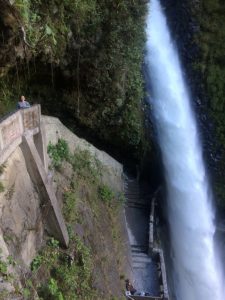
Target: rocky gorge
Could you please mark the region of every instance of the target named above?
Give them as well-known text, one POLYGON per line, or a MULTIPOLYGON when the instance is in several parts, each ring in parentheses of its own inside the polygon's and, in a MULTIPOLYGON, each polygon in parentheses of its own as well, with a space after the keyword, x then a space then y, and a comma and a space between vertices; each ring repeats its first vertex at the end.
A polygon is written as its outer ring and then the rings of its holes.
MULTIPOLYGON (((145 25, 147 9, 147 1, 143 0, 107 0, 53 0, 49 1, 39 0, 0 0, 0 116, 13 110, 20 95, 24 94, 31 103, 41 103, 43 114, 58 117, 63 123, 80 137, 84 138, 100 149, 107 152, 122 163, 131 174, 147 180, 153 192, 165 182, 161 164, 161 158, 155 138, 156 134, 152 124, 151 105, 145 103, 145 88, 143 72, 143 64, 145 52, 145 25)), ((223 178, 225 173, 225 149, 224 94, 225 90, 224 75, 225 66, 224 53, 224 17, 225 5, 221 0, 198 0, 160 0, 164 11, 184 68, 185 76, 196 115, 206 163, 206 168, 210 175, 218 214, 223 218, 225 211, 225 187, 223 178)), ((117 261, 110 261, 108 252, 98 256, 101 251, 95 240, 96 231, 91 229, 94 223, 98 228, 106 228, 101 244, 107 249, 107 243, 113 245, 115 254, 119 247, 115 242, 121 229, 116 227, 116 223, 121 221, 109 203, 101 203, 93 208, 89 202, 93 188, 90 182, 83 182, 83 177, 76 192, 78 197, 78 211, 91 221, 76 227, 88 246, 94 246, 96 251, 95 263, 102 259, 103 267, 98 269, 95 284, 105 298, 103 286, 107 286, 107 292, 112 299, 115 286, 120 286, 120 290, 116 296, 120 298, 122 287, 121 280, 125 276, 117 266, 109 273, 110 263, 118 265, 117 261), (107 224, 108 217, 115 227, 113 234, 107 224), (85 208, 80 207, 79 196, 86 201, 85 208), (100 213, 101 209, 106 211, 107 217, 100 213), (110 285, 111 279, 115 279, 116 285, 110 285), (112 236, 107 240, 107 234, 112 236), (100 275, 102 269, 104 274, 100 275)), ((56 170, 54 180, 60 182, 58 193, 68 203, 74 205, 71 194, 77 187, 70 186, 69 179, 72 175, 71 166, 66 164, 68 168, 62 168, 62 174, 56 170), (62 185, 66 182, 66 191, 62 185)), ((81 221, 78 215, 71 216, 66 207, 69 217, 81 221)), ((104 190, 103 194, 110 197, 110 190, 104 190)), ((126 264, 123 252, 119 258, 126 264)), ((81 156, 82 166, 86 167, 84 160, 81 156)), ((94 195, 100 196, 94 187, 94 195)), ((113 189, 112 182, 108 181, 108 185, 113 189)), ((35 256, 31 255, 28 265, 35 256)))

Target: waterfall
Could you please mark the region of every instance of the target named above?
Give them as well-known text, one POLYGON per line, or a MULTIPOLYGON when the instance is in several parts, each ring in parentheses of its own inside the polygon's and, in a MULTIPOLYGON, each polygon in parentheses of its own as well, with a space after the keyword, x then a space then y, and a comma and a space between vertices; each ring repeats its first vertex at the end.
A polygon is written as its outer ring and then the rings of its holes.
POLYGON ((164 166, 167 194, 167 206, 173 252, 173 273, 177 300, 223 300, 222 281, 213 241, 215 229, 213 222, 214 216, 209 185, 207 180, 207 176, 203 161, 201 145, 193 111, 191 106, 187 88, 185 84, 177 52, 172 42, 164 14, 158 0, 150 0, 146 31, 147 36, 145 61, 147 70, 147 86, 151 95, 149 100, 151 104, 164 166))

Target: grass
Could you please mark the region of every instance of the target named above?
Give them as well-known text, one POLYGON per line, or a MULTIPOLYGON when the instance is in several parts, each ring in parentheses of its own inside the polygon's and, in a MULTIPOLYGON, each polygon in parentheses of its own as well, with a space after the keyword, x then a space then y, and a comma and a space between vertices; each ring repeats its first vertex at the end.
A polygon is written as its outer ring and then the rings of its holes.
POLYGON ((56 145, 54 145, 51 143, 50 142, 47 148, 47 151, 51 160, 52 167, 56 168, 60 168, 63 162, 64 161, 69 160, 69 149, 68 145, 64 139, 59 139, 56 145))
MULTIPOLYGON (((55 169, 54 176, 61 190, 63 206, 62 209, 68 230, 70 241, 68 249, 61 248, 58 241, 51 237, 46 238, 46 244, 42 247, 33 260, 30 266, 31 272, 26 273, 20 287, 10 276, 8 267, 17 265, 13 258, 8 256, 7 260, 0 259, 0 275, 14 284, 15 290, 13 293, 2 292, 0 299, 6 299, 10 297, 21 297, 26 300, 98 300, 103 299, 107 300, 114 299, 122 299, 122 287, 117 284, 121 281, 120 277, 123 272, 122 265, 122 256, 121 252, 123 248, 121 237, 120 225, 118 217, 122 202, 120 199, 122 195, 116 195, 102 180, 105 171, 102 165, 90 152, 77 149, 75 153, 70 153, 66 140, 59 140, 55 146, 51 144, 50 151, 53 160, 57 161, 54 168, 55 169), (72 173, 71 177, 65 176, 63 172, 67 173, 65 168, 58 167, 67 159, 67 165, 72 173), (117 280, 115 288, 111 288, 116 275, 117 280), (121 297, 114 296, 120 293, 121 297)), ((7 239, 11 238, 6 236, 7 239)))
POLYGON ((63 214, 65 218, 68 223, 72 223, 76 221, 79 221, 79 216, 77 213, 76 207, 77 201, 77 197, 76 193, 72 190, 65 192, 63 197, 64 199, 63 210, 63 214))
POLYGON ((91 255, 90 251, 79 238, 73 235, 70 240, 70 245, 66 252, 61 250, 58 242, 52 238, 48 242, 46 246, 42 250, 34 259, 31 265, 32 270, 34 275, 30 278, 30 283, 26 288, 26 292, 31 298, 32 289, 36 289, 41 300, 54 300, 56 299, 61 300, 66 299, 70 300, 79 299, 94 299, 95 295, 95 292, 90 284, 91 280, 92 264, 91 255), (42 281, 40 277, 40 284, 35 283, 35 277, 44 271, 46 279, 42 281))
MULTIPOLYGON (((63 201, 63 214, 65 218, 70 239, 69 250, 61 249, 55 240, 51 239, 47 244, 35 258, 31 264, 31 268, 34 274, 45 274, 44 280, 40 280, 38 284, 32 279, 33 284, 41 299, 67 299, 91 300, 94 299, 112 299, 113 295, 109 287, 110 276, 108 269, 113 269, 117 274, 119 279, 122 271, 116 261, 121 261, 120 255, 121 247, 120 227, 118 223, 118 215, 122 202, 122 196, 114 194, 110 187, 102 183, 103 169, 102 164, 86 150, 77 149, 73 154, 69 152, 64 155, 58 160, 58 152, 63 153, 57 142, 56 146, 51 144, 51 152, 57 157, 57 161, 62 161, 67 157, 67 162, 71 165, 73 173, 69 181, 65 182, 62 186, 64 190, 62 199, 63 201), (105 294, 101 296, 102 291, 96 290, 93 285, 94 279, 99 268, 101 271, 97 278, 100 280, 105 294), (80 237, 74 229, 80 224, 78 228, 82 228, 80 237), (110 246, 110 256, 108 252, 110 246)), ((58 181, 62 180, 64 170, 56 167, 55 175, 58 181)), ((64 148, 67 148, 65 140, 63 142, 64 148)), ((32 293, 32 289, 28 288, 28 293, 32 293)), ((62 144, 62 140, 58 142, 62 144)))
POLYGON ((93 183, 94 184, 98 182, 102 174, 102 166, 99 160, 92 156, 88 150, 80 150, 78 149, 71 157, 70 162, 76 174, 79 178, 87 180, 93 183))
POLYGON ((108 204, 112 202, 115 198, 115 196, 113 192, 107 185, 103 184, 99 186, 98 191, 99 197, 104 203, 108 203, 108 204))

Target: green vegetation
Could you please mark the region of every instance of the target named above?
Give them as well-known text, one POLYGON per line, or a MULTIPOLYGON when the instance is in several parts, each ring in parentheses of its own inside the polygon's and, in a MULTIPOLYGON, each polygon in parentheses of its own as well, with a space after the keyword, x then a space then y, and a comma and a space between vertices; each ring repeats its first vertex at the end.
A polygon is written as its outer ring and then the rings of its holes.
POLYGON ((43 261, 43 257, 41 255, 37 255, 34 259, 31 264, 31 270, 34 271, 35 271, 39 268, 43 261))
POLYGON ((77 176, 81 179, 85 179, 93 183, 97 183, 102 174, 102 168, 103 168, 99 160, 92 156, 88 150, 79 150, 79 149, 73 154, 75 155, 71 156, 70 162, 72 166, 74 171, 76 172, 76 176, 77 176))
POLYGON ((12 78, 8 76, 6 76, 6 77, 0 80, 0 116, 2 116, 10 112, 15 110, 17 106, 17 101, 18 103, 20 93, 23 90, 24 86, 22 87, 20 82, 17 80, 16 79, 13 83, 12 80, 12 78))
POLYGON ((196 41, 201 50, 201 56, 196 66, 201 72, 204 82, 204 88, 207 94, 208 102, 206 104, 208 112, 215 122, 216 132, 216 138, 218 143, 217 148, 220 148, 222 155, 220 168, 217 178, 215 178, 215 189, 221 205, 225 206, 225 189, 223 179, 219 174, 225 174, 225 151, 221 150, 225 148, 225 120, 224 116, 225 112, 225 80, 224 82, 225 74, 225 46, 224 42, 225 38, 225 17, 224 13, 225 9, 225 2, 218 0, 204 0, 200 1, 200 5, 195 13, 200 23, 200 31, 196 36, 196 41))
POLYGON ((78 237, 73 236, 70 241, 70 247, 66 251, 61 249, 58 242, 52 238, 48 242, 46 246, 42 250, 38 256, 36 256, 31 265, 33 274, 25 291, 31 298, 33 290, 37 290, 40 299, 46 300, 81 299, 94 299, 95 292, 93 290, 90 285, 91 272, 92 268, 91 261, 91 255, 89 250, 78 237), (45 274, 45 278, 40 278, 41 284, 37 284, 34 279, 41 274, 45 274))
POLYGON ((65 299, 60 291, 58 286, 57 281, 52 278, 51 278, 45 288, 43 292, 45 296, 45 299, 54 300, 63 300, 65 299))
POLYGON ((106 203, 111 203, 112 200, 115 199, 115 196, 111 189, 106 185, 102 185, 100 186, 99 187, 99 191, 98 189, 99 196, 102 201, 106 203))
POLYGON ((57 144, 55 145, 54 145, 50 143, 48 146, 47 151, 51 160, 52 166, 56 168, 60 168, 62 164, 62 162, 69 159, 69 150, 68 145, 65 140, 61 139, 59 139, 57 144))
MULTIPOLYGON (((68 249, 62 248, 57 240, 51 237, 45 237, 45 243, 31 263, 29 272, 24 272, 20 286, 16 273, 10 273, 12 267, 17 265, 12 256, 5 259, 0 256, 0 276, 13 286, 15 290, 11 292, 6 290, 0 295, 0 299, 22 298, 32 300, 82 300, 119 299, 123 299, 122 295, 124 279, 123 273, 126 262, 126 257, 120 220, 120 215, 123 196, 112 191, 103 181, 106 170, 97 158, 92 155, 89 151, 76 149, 75 153, 71 153, 65 140, 59 139, 56 145, 50 144, 48 148, 53 163, 54 179, 57 183, 57 192, 61 197, 62 209, 68 230, 70 241, 68 249)), ((4 235, 4 240, 11 240, 11 236, 4 235)))
POLYGON ((6 275, 7 273, 7 267, 8 269, 7 263, 1 260, 0 261, 0 272, 2 275, 6 275))
MULTIPOLYGON (((115 272, 118 272, 118 280, 123 282, 122 272, 121 239, 118 221, 118 213, 121 207, 123 197, 112 192, 110 188, 102 182, 103 172, 103 167, 101 163, 86 150, 77 149, 74 154, 70 153, 67 142, 61 138, 56 145, 50 144, 48 148, 51 159, 57 161, 53 165, 55 169, 55 179, 58 183, 62 182, 63 196, 62 194, 63 208, 63 213, 67 226, 70 239, 69 248, 65 249, 61 248, 58 241, 53 238, 49 238, 46 244, 32 261, 31 266, 32 273, 27 279, 22 291, 20 289, 19 294, 22 293, 25 299, 59 300, 75 300, 112 299, 115 292, 111 290, 110 277, 111 270, 115 281, 115 272), (67 167, 73 174, 66 181, 63 173, 67 167), (95 288, 93 282, 98 279, 101 284, 101 291, 95 288), (85 235, 81 235, 77 234, 75 228, 81 228, 85 235), (107 248, 105 243, 110 243, 110 253, 107 248), (66 161, 63 168, 59 168, 63 161, 66 161)), ((116 292, 119 293, 120 286, 116 286, 116 292)), ((122 299, 122 297, 115 297, 115 299, 122 299)))
POLYGON ((25 58, 11 64, 7 62, 2 63, 9 72, 1 78, 0 87, 0 115, 15 107, 20 94, 25 94, 30 101, 41 102, 43 111, 51 115, 59 115, 71 124, 87 128, 102 140, 119 147, 124 152, 130 152, 132 157, 139 158, 145 145, 141 103, 144 95, 143 82, 141 70, 145 37, 144 32, 144 26, 146 10, 146 3, 141 0, 130 1, 110 0, 105 1, 93 0, 52 0, 47 2, 43 0, 16 0, 12 6, 17 17, 14 26, 21 29, 21 40, 27 50, 21 55, 25 58))
POLYGON ((13 275, 10 273, 9 268, 11 266, 15 266, 16 264, 16 263, 12 257, 13 256, 8 256, 7 258, 3 258, 1 254, 2 254, 2 250, 0 247, 0 276, 6 281, 12 281, 13 279, 13 275))
MULTIPOLYGON (((79 121, 83 124, 91 128, 95 129, 100 137, 123 148, 131 147, 135 152, 140 146, 143 141, 143 132, 142 115, 140 107, 143 96, 143 84, 141 71, 142 57, 142 53, 144 45, 144 18, 146 10, 146 5, 141 1, 104 1, 99 5, 102 12, 101 27, 98 28, 99 39, 96 51, 91 52, 88 64, 89 72, 81 74, 82 82, 80 85, 80 107, 75 106, 75 110, 79 110, 79 121), (84 112, 88 106, 88 114, 84 112), (87 84, 88 89, 84 89, 87 84)), ((80 62, 80 69, 86 68, 86 62, 81 57, 80 62)))
POLYGON ((48 6, 44 1, 38 0, 31 1, 29 0, 16 0, 13 6, 14 6, 19 13, 20 14, 20 18, 19 22, 20 26, 24 28, 24 32, 23 34, 26 39, 26 45, 31 48, 34 53, 36 52, 41 53, 39 52, 45 51, 45 55, 47 55, 48 59, 52 59, 56 55, 58 50, 56 46, 60 44, 61 51, 64 51, 66 46, 66 38, 68 31, 66 24, 65 9, 63 5, 58 1, 52 1, 48 2, 48 6), (55 11, 55 17, 53 12, 53 11, 55 11), (55 19, 58 18, 58 21, 55 19))

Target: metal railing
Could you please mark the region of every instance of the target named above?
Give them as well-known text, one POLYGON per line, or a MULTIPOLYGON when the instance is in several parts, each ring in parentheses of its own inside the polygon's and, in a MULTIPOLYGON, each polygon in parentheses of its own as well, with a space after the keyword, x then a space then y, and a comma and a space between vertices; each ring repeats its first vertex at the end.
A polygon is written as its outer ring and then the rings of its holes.
MULTIPOLYGON (((167 299, 165 300, 169 299, 168 289, 167 282, 166 269, 165 264, 164 255, 163 251, 161 247, 155 247, 154 228, 155 219, 154 221, 155 215, 155 207, 157 195, 160 190, 160 187, 159 187, 152 197, 151 210, 149 220, 149 253, 154 253, 158 255, 159 264, 160 266, 161 280, 161 284, 163 288, 163 299, 167 299)), ((152 299, 162 299, 162 298, 153 297, 152 299)))
POLYGON ((135 295, 129 296, 131 295, 126 295, 127 299, 132 300, 163 300, 164 298, 156 296, 147 296, 135 295))

